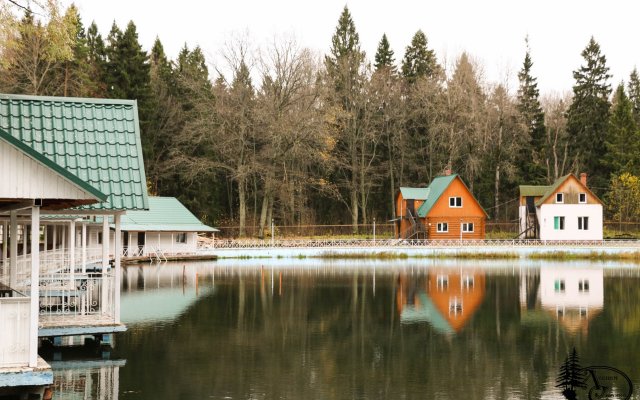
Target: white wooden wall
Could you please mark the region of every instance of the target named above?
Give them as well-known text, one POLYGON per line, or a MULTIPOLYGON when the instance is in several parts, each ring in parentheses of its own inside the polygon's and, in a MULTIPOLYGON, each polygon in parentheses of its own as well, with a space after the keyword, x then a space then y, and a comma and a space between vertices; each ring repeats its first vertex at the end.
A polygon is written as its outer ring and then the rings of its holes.
POLYGON ((0 139, 0 168, 3 178, 0 187, 0 198, 34 199, 39 198, 82 199, 93 199, 94 197, 87 193, 38 162, 19 151, 4 141, 0 139))

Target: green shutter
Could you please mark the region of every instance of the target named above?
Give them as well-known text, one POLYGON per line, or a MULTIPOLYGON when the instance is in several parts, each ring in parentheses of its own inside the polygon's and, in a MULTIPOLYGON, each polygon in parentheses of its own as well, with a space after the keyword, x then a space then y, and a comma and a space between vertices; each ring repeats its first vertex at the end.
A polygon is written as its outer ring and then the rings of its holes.
POLYGON ((554 216, 554 229, 557 230, 559 229, 559 226, 560 218, 556 216, 555 218, 554 216))

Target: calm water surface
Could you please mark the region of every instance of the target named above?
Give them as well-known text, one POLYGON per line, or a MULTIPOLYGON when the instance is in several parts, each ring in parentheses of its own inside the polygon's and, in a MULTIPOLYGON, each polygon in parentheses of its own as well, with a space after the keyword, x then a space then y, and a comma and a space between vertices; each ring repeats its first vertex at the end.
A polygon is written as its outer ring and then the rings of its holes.
POLYGON ((511 262, 476 263, 447 261, 401 262, 325 262, 266 260, 274 265, 247 261, 127 267, 124 272, 121 315, 130 330, 115 337, 115 348, 110 351, 76 348, 49 355, 55 373, 55 399, 432 399, 563 399, 555 384, 561 363, 574 346, 583 365, 609 365, 629 374, 638 394, 640 385, 640 269, 627 265, 566 263, 522 264, 511 262))

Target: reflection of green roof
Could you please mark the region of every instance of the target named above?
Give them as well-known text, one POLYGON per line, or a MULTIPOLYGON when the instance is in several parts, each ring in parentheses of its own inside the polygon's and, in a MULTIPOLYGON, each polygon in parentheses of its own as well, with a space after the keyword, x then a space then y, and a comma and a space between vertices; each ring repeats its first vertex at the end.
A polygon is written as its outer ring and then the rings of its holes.
POLYGON ((149 291, 143 291, 127 293, 122 293, 121 298, 121 308, 122 312, 121 317, 122 322, 126 324, 134 324, 153 323, 159 321, 172 321, 185 312, 191 305, 195 303, 198 297, 193 289, 185 293, 181 287, 179 288, 166 288, 149 291))
POLYGON ((128 211, 121 219, 121 229, 127 231, 161 231, 184 232, 214 232, 219 230, 205 225, 182 204, 176 198, 170 197, 149 197, 149 210, 144 210, 128 211))
POLYGON ((0 129, 21 143, 23 152, 30 152, 33 158, 66 177, 70 181, 102 200, 106 198, 103 202, 80 207, 84 209, 128 210, 148 208, 146 184, 142 155, 136 102, 129 100, 114 100, 48 97, 0 94, 0 129))
POLYGON ((550 186, 520 185, 519 188, 520 193, 520 197, 526 197, 530 196, 537 197, 544 196, 547 191, 549 190, 550 186))
POLYGON ((404 200, 410 199, 417 200, 427 200, 429 193, 429 188, 420 188, 400 187, 400 191, 404 200))
POLYGON ((440 313, 431 300, 424 291, 420 291, 418 295, 421 307, 417 308, 414 306, 407 306, 403 309, 400 317, 401 323, 405 324, 414 323, 429 322, 436 331, 445 334, 452 334, 455 332, 448 322, 440 313))

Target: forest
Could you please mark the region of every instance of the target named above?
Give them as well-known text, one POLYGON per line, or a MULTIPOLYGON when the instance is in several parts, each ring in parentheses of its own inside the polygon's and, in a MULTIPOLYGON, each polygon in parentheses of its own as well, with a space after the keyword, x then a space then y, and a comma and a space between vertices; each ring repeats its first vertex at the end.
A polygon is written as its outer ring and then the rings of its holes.
POLYGON ((166 55, 159 37, 148 52, 140 44, 134 21, 121 28, 115 22, 108 33, 99 31, 95 22, 86 27, 75 5, 63 10, 54 0, 37 13, 16 2, 3 2, 0 11, 0 89, 2 93, 137 100, 149 194, 176 197, 208 225, 237 227, 239 236, 266 234, 270 220, 280 225, 347 224, 355 234, 363 224, 394 219, 394 198, 399 186, 423 186, 448 168, 460 174, 493 221, 517 220, 518 184, 549 184, 564 174, 587 172, 590 189, 604 201, 607 220, 634 221, 640 220, 640 78, 636 69, 630 70, 628 80, 612 86, 607 60, 595 38, 586 38, 581 62, 573 72, 573 92, 566 95, 541 95, 532 71, 534 59, 525 37, 517 90, 512 94, 504 84, 484 80, 482 66, 464 51, 449 63, 438 60, 424 31, 418 29, 402 55, 395 55, 383 31, 373 58, 362 50, 356 25, 347 7, 341 10, 327 55, 299 45, 293 37, 278 37, 259 49, 244 37, 232 37, 220 51, 223 61, 214 67, 201 48, 185 45, 174 60, 166 55))

